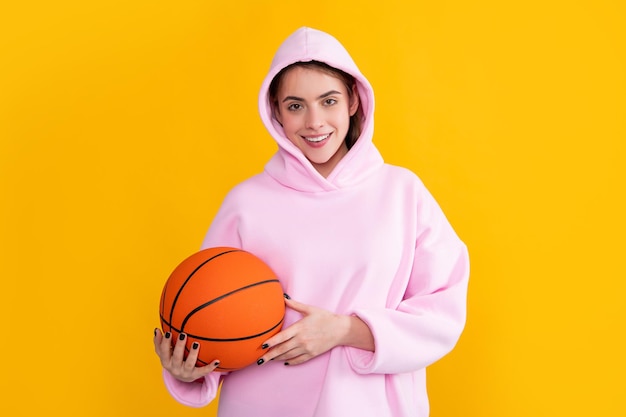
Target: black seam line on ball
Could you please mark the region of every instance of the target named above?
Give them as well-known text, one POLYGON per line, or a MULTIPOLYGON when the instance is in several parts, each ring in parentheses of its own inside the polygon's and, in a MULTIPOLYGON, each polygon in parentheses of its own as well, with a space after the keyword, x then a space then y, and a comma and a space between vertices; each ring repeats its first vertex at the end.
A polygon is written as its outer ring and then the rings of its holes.
MULTIPOLYGON (((252 335, 236 338, 213 338, 201 336, 190 333, 186 333, 188 339, 192 339, 204 341, 219 342, 233 342, 246 340, 255 338, 266 334, 270 332, 275 329, 282 324, 284 320, 284 315, 279 322, 270 328, 260 333, 252 335)), ((172 328, 175 332, 180 332, 180 330, 173 327, 172 328)), ((188 351, 188 350, 185 346, 185 350, 188 351)))
MULTIPOLYGON (((238 249, 231 250, 225 251, 215 255, 204 261, 193 270, 188 276, 183 283, 179 288, 177 293, 175 296, 170 308, 170 312, 169 323, 172 323, 173 316, 176 304, 180 295, 187 284, 198 270, 199 270, 206 264, 214 259, 226 254, 236 252, 242 252, 242 250, 238 249)), ((165 296, 163 299, 165 300, 165 296)))
POLYGON ((269 283, 277 282, 278 284, 278 279, 273 279, 271 280, 267 280, 254 283, 237 289, 224 294, 197 307, 192 310, 184 319, 181 324, 181 331, 184 331, 185 326, 188 320, 197 312, 210 305, 238 292, 257 286, 269 283))

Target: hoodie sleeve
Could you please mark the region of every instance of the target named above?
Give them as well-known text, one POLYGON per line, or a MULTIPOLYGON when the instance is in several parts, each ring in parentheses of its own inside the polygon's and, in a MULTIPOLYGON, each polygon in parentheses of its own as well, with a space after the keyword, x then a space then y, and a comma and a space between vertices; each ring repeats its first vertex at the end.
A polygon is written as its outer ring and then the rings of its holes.
POLYGON ((240 198, 239 187, 236 187, 228 193, 214 218, 210 227, 204 238, 201 248, 203 249, 211 247, 224 246, 238 248, 242 248, 242 241, 239 228, 240 224, 240 216, 238 208, 242 205, 240 198))
POLYGON ((358 309, 354 313, 368 324, 373 334, 375 342, 375 353, 346 346, 348 358, 353 369, 358 373, 402 373, 424 368, 444 356, 455 346, 465 325, 467 289, 469 274, 469 256, 465 244, 459 239, 430 193, 424 188, 419 196, 417 223, 418 232, 410 277, 401 301, 395 309, 358 309))
MULTIPOLYGON (((208 405, 216 396, 221 379, 228 374, 224 373, 213 372, 205 377, 204 379, 189 383, 180 381, 175 378, 167 371, 163 369, 163 377, 166 388, 172 397, 177 401, 184 405, 192 407, 202 407, 208 405)), ((203 241, 201 249, 218 246, 242 247, 238 232, 238 216, 233 208, 232 197, 227 196, 215 217, 212 224, 203 241)))

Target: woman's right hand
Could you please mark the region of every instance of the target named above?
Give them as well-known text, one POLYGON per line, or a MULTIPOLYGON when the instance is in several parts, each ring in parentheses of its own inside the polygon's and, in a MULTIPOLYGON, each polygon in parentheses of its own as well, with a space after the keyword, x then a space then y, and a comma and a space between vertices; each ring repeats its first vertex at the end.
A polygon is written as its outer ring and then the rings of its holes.
POLYGON ((172 348, 171 334, 168 332, 163 335, 161 331, 157 327, 153 340, 156 354, 159 356, 162 366, 174 377, 179 380, 185 382, 192 382, 204 377, 215 370, 219 364, 219 360, 214 360, 211 364, 201 367, 195 367, 199 351, 199 344, 194 343, 186 360, 184 359, 185 343, 186 334, 181 334, 177 341, 174 348, 172 348))

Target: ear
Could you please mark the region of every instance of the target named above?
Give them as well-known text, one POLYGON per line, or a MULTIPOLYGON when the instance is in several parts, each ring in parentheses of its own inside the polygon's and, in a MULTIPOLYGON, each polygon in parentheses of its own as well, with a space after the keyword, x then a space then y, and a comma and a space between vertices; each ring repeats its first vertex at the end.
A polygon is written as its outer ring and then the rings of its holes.
POLYGON ((349 112, 350 116, 353 116, 357 111, 359 107, 360 103, 360 101, 356 83, 352 85, 352 93, 350 99, 349 108, 349 112))

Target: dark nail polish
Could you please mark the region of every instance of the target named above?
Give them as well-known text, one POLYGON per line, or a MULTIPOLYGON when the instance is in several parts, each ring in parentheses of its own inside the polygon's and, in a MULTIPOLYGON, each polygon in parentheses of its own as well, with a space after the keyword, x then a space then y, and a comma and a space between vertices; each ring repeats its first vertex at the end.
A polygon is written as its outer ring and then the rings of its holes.
POLYGON ((292 298, 288 295, 289 294, 284 293, 284 298, 288 299, 289 300, 292 298))
POLYGON ((216 367, 221 363, 219 361, 215 361, 214 363, 214 367, 215 365, 216 367))
POLYGON ((287 366, 290 364, 288 362, 284 362, 284 365, 287 366))
POLYGON ((266 343, 262 345, 262 349, 266 349, 270 346, 266 343))
POLYGON ((185 336, 186 337, 184 333, 181 333, 179 336, 179 340, 185 340, 185 336))
POLYGON ((260 359, 257 361, 257 365, 262 365, 264 363, 264 359, 260 358, 262 359, 260 359))
POLYGON ((171 337, 171 333, 170 332, 166 332, 165 334, 165 338, 168 339, 171 337))
POLYGON ((197 342, 193 342, 192 347, 192 349, 196 350, 197 348, 198 350, 199 344, 197 342))
POLYGON ((154 330, 154 336, 158 335, 157 334, 158 329, 156 327, 154 330))

